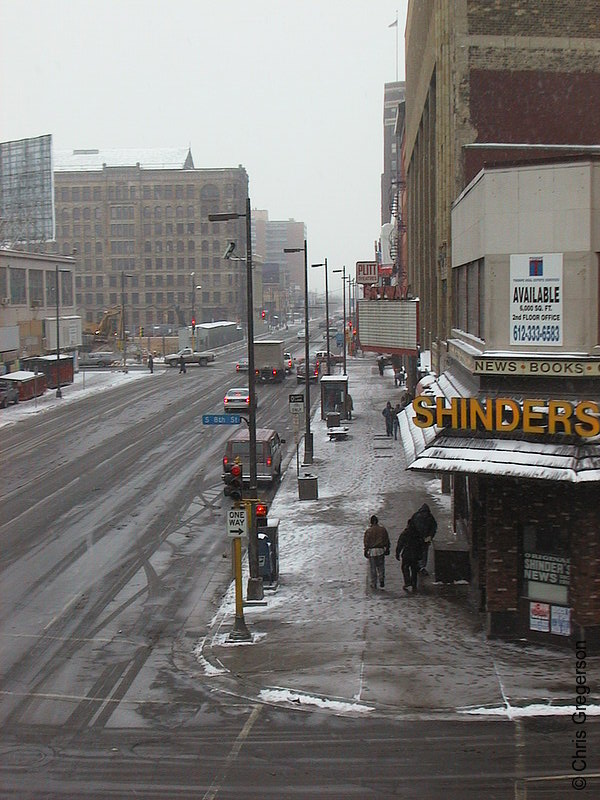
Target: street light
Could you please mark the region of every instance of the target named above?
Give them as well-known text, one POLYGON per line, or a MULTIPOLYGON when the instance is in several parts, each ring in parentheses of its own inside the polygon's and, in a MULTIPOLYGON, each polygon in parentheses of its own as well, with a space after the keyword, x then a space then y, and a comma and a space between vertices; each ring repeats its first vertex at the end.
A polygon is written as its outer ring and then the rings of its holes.
POLYGON ((325 289, 326 311, 326 334, 327 356, 326 365, 327 363, 327 375, 331 375, 330 350, 329 321, 328 291, 328 272, 327 259, 326 257, 323 263, 315 264, 311 265, 312 268, 319 267, 325 267, 325 289))
POLYGON ((309 368, 309 316, 308 293, 308 274, 307 251, 307 242, 305 238, 303 248, 284 248, 283 253, 291 253, 304 252, 304 330, 305 352, 305 441, 304 464, 313 464, 313 438, 310 426, 310 391, 309 368))
POLYGON ((192 344, 192 352, 195 349, 194 344, 195 322, 195 294, 196 290, 201 290, 203 286, 195 285, 194 279, 195 275, 195 272, 191 272, 190 275, 192 287, 191 296, 191 316, 192 338, 191 340, 192 344))
POLYGON ((123 360, 123 371, 127 372, 126 358, 127 338, 125 320, 125 278, 132 278, 133 276, 122 271, 121 274, 121 332, 122 338, 123 360))
POLYGON ((343 293, 343 372, 345 376, 347 374, 346 351, 346 281, 351 279, 346 277, 345 268, 345 264, 342 270, 333 270, 333 273, 342 273, 343 293))
MULTIPOLYGON (((249 481, 250 497, 255 502, 257 498, 256 426, 256 406, 255 383, 253 296, 251 217, 250 197, 246 197, 246 213, 229 212, 208 214, 208 219, 212 222, 224 221, 242 218, 246 219, 246 259, 248 358, 249 416, 248 424, 249 430, 249 466, 250 470, 249 481)), ((249 503, 250 513, 248 546, 249 576, 247 591, 248 600, 260 600, 264 597, 262 578, 259 573, 258 554, 258 535, 254 503, 249 503)), ((224 258, 231 258, 236 244, 231 243, 224 254, 224 258)))
POLYGON ((56 398, 62 398, 62 392, 60 382, 60 324, 59 320, 60 310, 59 271, 61 273, 69 273, 70 271, 66 269, 59 269, 58 263, 55 266, 55 279, 56 301, 56 348, 57 370, 57 385, 56 398))

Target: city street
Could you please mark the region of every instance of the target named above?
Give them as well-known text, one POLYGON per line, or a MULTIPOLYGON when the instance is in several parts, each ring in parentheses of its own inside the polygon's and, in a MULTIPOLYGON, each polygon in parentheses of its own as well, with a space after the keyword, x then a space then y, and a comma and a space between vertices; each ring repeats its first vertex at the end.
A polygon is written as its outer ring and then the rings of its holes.
MULTIPOLYGON (((362 702, 371 714, 333 703, 353 684, 343 664, 354 648, 343 629, 326 650, 289 637, 282 651, 277 639, 278 607, 302 620, 297 603, 321 606, 322 633, 336 602, 329 586, 319 587, 317 559, 305 574, 313 596, 289 597, 297 565, 292 550, 282 556, 282 585, 263 610, 248 610, 251 627, 259 635, 254 655, 244 647, 220 649, 221 663, 229 664, 229 677, 213 673, 197 648, 217 624, 222 631, 229 606, 220 602, 230 582, 229 543, 225 535, 220 456, 227 431, 198 425, 202 413, 217 410, 225 388, 235 382, 235 350, 209 368, 190 369, 185 377, 172 370, 134 373, 124 382, 71 403, 67 386, 63 406, 3 428, 2 470, 8 476, 2 506, 1 714, 2 718, 0 797, 130 797, 275 798, 298 797, 481 797, 562 797, 572 777, 568 755, 573 727, 569 717, 477 718, 441 713, 421 692, 428 683, 413 675, 412 712, 395 709, 396 679, 387 667, 376 682, 365 673, 362 702), (262 663, 274 674, 292 663, 314 688, 329 686, 331 696, 319 706, 297 697, 250 694, 247 672, 262 663), (270 631, 261 646, 260 630, 270 631)), ((280 387, 259 387, 273 402, 260 407, 286 435, 288 475, 274 504, 275 513, 287 514, 291 503, 286 485, 296 482, 287 394, 298 389, 289 379, 280 387)), ((389 563, 389 598, 369 598, 362 577, 355 589, 372 608, 404 617, 396 598, 397 570, 389 563)), ((431 484, 408 476, 401 495, 408 506, 431 484)), ((451 708, 459 702, 458 685, 454 671, 442 681, 451 708)), ((326 457, 315 420, 319 449, 314 467, 326 480, 326 457)), ((325 481, 319 514, 338 507, 325 481)), ((355 370, 369 387, 374 365, 356 362, 355 370)), ((381 502, 381 487, 374 484, 360 506, 381 502)), ((357 390, 357 426, 371 412, 357 390)), ((380 466, 392 454, 374 440, 380 466)), ((298 513, 314 514, 316 503, 296 503, 298 513)), ((457 619, 456 637, 468 620, 462 610, 457 619)), ((587 732, 596 739, 596 718, 589 717, 587 732)), ((389 384, 373 383, 374 401, 389 384)), ((352 567, 345 575, 349 590, 356 582, 352 567)), ((378 648, 376 626, 365 633, 378 648)), ((219 653, 218 635, 206 656, 219 653)), ((385 645, 386 658, 395 651, 392 641, 385 645)), ((587 774, 598 757, 592 750, 587 774)), ((451 636, 444 648, 452 659, 451 636)), ((363 461, 355 448, 355 465, 363 461)))

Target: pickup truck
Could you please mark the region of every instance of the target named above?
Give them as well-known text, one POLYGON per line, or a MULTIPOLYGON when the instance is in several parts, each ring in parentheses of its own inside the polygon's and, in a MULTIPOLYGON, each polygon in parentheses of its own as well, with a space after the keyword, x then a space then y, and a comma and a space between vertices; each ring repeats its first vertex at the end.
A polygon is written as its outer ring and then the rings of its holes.
POLYGON ((165 364, 172 367, 179 366, 181 356, 183 356, 186 365, 193 364, 198 364, 204 366, 215 361, 217 355, 212 351, 201 351, 203 352, 193 351, 190 347, 186 347, 174 353, 166 355, 164 359, 165 364))

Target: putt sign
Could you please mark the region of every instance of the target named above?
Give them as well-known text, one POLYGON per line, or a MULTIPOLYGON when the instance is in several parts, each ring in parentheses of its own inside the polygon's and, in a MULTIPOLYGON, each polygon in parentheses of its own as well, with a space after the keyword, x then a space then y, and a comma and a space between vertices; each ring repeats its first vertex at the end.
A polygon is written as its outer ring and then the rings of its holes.
POLYGON ((247 532, 246 511, 245 507, 229 509, 227 515, 227 533, 229 537, 236 537, 245 536, 247 532))

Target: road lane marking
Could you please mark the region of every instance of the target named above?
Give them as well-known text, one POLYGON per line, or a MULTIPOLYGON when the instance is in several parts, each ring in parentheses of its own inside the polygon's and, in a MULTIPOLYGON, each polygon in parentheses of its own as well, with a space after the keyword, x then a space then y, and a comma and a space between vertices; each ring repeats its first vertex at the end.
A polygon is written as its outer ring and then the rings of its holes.
POLYGON ((254 708, 235 741, 227 757, 221 774, 215 779, 205 794, 203 795, 202 800, 214 800, 225 780, 231 764, 237 757, 254 724, 260 713, 262 706, 258 705, 254 708))

